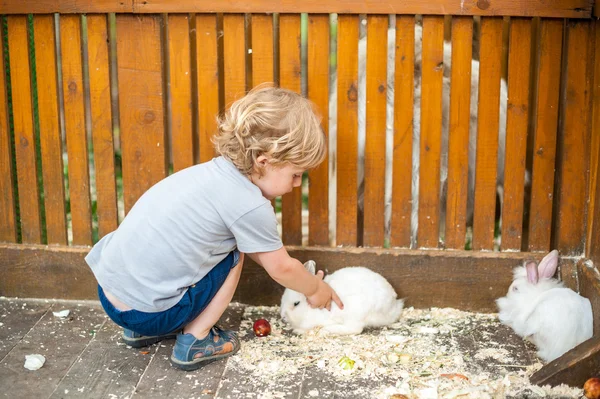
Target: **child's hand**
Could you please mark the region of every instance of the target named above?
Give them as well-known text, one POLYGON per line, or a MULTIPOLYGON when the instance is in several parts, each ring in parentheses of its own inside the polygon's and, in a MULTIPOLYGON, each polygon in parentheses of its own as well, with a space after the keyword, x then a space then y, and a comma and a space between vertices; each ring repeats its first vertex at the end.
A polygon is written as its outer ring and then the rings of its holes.
POLYGON ((316 275, 318 279, 318 285, 317 289, 315 293, 309 296, 307 296, 307 300, 310 306, 314 308, 325 308, 330 311, 332 299, 337 305, 341 309, 343 309, 344 305, 336 293, 327 283, 323 281, 324 273, 323 271, 319 270, 316 275))

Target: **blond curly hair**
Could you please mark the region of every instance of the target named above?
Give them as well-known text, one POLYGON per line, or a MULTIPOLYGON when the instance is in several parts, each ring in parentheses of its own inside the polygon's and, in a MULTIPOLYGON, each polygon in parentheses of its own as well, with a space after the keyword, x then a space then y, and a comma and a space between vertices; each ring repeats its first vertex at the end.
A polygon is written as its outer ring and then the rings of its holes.
POLYGON ((218 120, 218 133, 212 140, 218 153, 233 162, 240 172, 249 176, 255 171, 262 175, 262 171, 256 167, 256 160, 261 155, 269 156, 271 164, 277 167, 287 164, 306 170, 314 168, 326 158, 326 139, 320 125, 320 118, 315 111, 313 103, 295 92, 286 89, 274 87, 259 87, 252 90, 242 98, 234 102, 231 106, 218 120))

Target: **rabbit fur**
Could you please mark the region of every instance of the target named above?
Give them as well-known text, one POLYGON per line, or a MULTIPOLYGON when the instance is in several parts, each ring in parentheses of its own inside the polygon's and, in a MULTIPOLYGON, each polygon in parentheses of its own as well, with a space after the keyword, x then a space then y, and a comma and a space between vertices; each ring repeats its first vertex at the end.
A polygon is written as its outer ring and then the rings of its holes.
MULTIPOLYGON (((289 289, 285 289, 281 302, 281 316, 283 320, 290 324, 295 333, 301 334, 315 327, 322 327, 319 333, 324 334, 345 335, 360 334, 365 327, 376 327, 390 325, 398 320, 403 309, 404 300, 398 298, 395 290, 383 276, 364 267, 348 267, 337 270, 323 279, 334 289, 344 304, 343 311, 332 301, 331 310, 311 308, 303 294, 289 289)), ((304 264, 305 268, 315 275, 316 263, 311 260, 304 264)))
POLYGON ((549 362, 559 357, 569 350, 592 337, 593 331, 593 319, 590 301, 564 286, 562 282, 552 278, 558 266, 558 252, 553 250, 543 258, 539 265, 534 261, 526 261, 523 266, 514 269, 514 280, 505 297, 499 298, 496 302, 499 309, 499 318, 502 323, 510 327, 521 337, 527 338, 535 344, 538 350, 537 354, 544 362, 549 362))

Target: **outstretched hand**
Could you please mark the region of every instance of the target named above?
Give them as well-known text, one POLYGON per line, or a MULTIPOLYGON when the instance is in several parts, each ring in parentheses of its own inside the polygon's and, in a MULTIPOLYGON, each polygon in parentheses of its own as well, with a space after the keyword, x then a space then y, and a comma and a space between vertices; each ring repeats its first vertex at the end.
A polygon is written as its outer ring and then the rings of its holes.
POLYGON ((325 308, 330 311, 331 307, 331 303, 332 301, 336 303, 341 310, 345 307, 337 294, 327 283, 323 281, 324 276, 324 272, 320 270, 315 274, 319 281, 317 290, 313 295, 307 296, 307 300, 310 306, 314 308, 325 308))

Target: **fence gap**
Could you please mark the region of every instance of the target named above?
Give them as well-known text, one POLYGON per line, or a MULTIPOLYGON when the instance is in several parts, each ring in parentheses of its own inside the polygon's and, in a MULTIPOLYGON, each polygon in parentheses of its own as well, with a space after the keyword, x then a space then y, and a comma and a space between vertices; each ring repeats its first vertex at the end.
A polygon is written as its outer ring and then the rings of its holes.
POLYGON ((338 96, 337 73, 338 19, 338 14, 329 14, 329 45, 328 64, 329 68, 328 75, 329 104, 328 113, 328 168, 329 174, 328 197, 328 217, 329 245, 334 245, 336 238, 336 229, 337 205, 336 201, 337 183, 337 169, 336 171, 337 155, 336 151, 338 131, 337 124, 337 112, 338 96))

